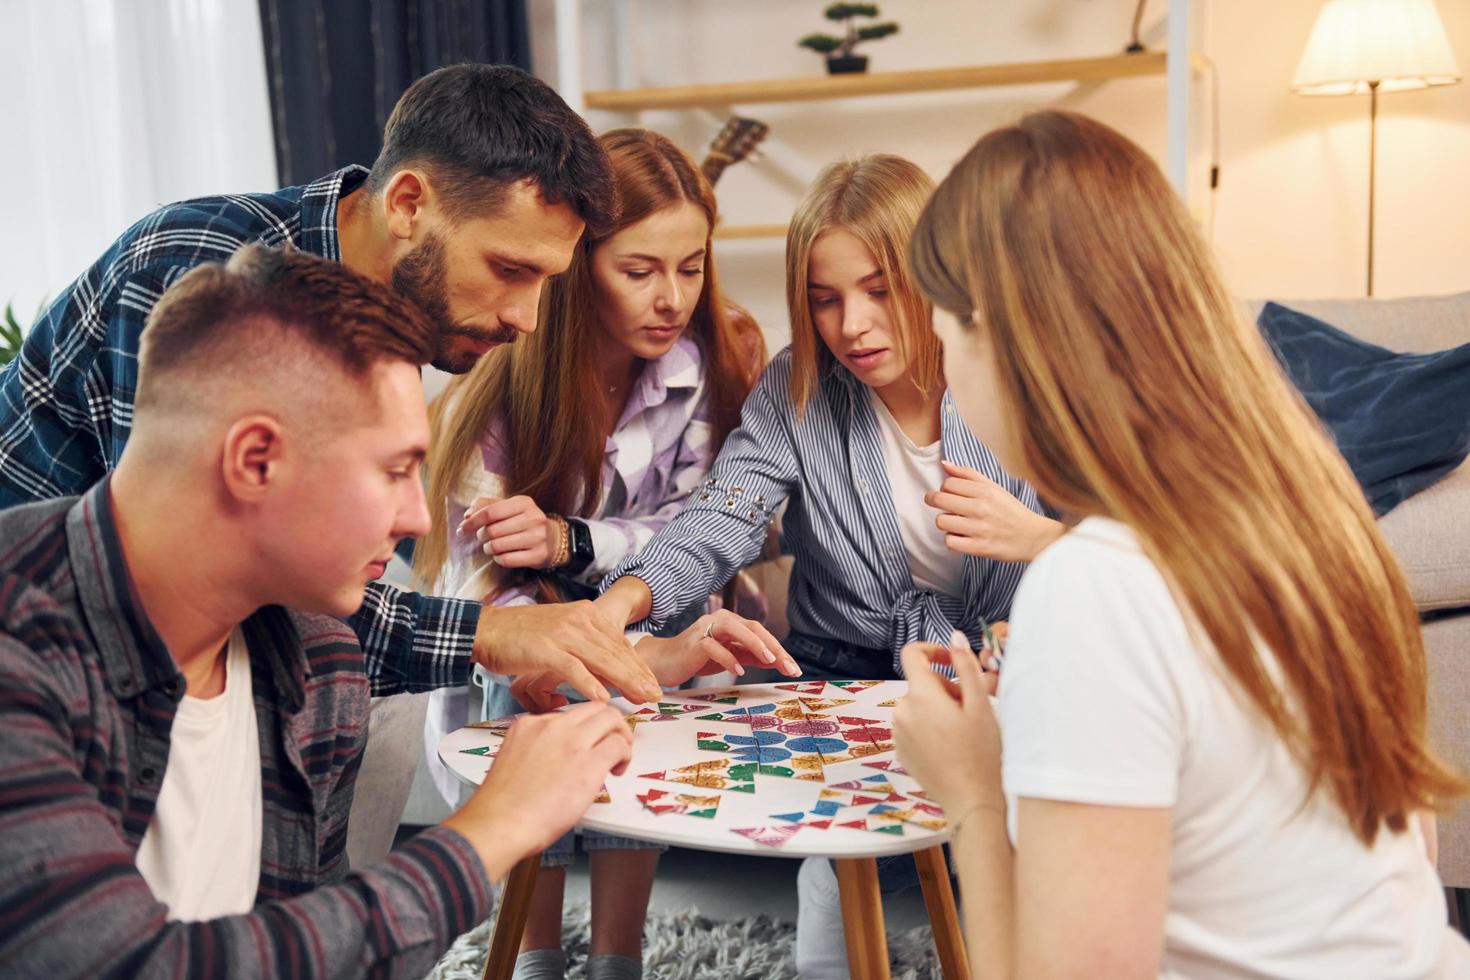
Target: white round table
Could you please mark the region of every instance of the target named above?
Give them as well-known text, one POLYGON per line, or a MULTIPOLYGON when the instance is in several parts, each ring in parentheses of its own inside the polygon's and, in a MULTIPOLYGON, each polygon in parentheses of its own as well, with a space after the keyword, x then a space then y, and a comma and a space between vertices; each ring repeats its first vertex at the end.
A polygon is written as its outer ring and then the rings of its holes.
MULTIPOLYGON (((841 891, 850 970, 856 979, 890 975, 874 858, 914 852, 946 978, 969 976, 941 845, 950 837, 944 813, 895 759, 891 725, 892 704, 906 693, 906 683, 897 681, 795 681, 712 690, 700 689, 668 693, 658 705, 638 706, 619 698, 611 702, 628 716, 634 735, 633 758, 624 775, 608 777, 604 796, 590 807, 578 828, 698 849, 794 858, 811 856, 833 858, 841 891)), ((539 862, 539 854, 522 861, 508 882, 485 976, 509 978, 539 862)), ((438 746, 439 756, 458 777, 474 785, 483 781, 513 717, 479 723, 448 734, 438 746)))

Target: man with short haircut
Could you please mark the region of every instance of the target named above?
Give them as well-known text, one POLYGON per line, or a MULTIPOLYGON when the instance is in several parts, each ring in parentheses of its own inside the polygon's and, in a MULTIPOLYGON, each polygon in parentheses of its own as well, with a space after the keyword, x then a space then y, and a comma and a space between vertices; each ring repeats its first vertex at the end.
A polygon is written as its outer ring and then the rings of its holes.
MULTIPOLYGON (((458 64, 426 75, 403 94, 386 125, 382 152, 371 170, 352 165, 306 185, 273 193, 219 196, 170 205, 139 221, 55 301, 29 333, 18 357, 0 373, 0 507, 82 493, 116 465, 132 432, 139 341, 150 310, 170 285, 200 263, 226 260, 244 243, 286 246, 341 263, 413 300, 428 313, 435 331, 431 362, 447 371, 464 372, 489 348, 535 329, 540 290, 548 277, 566 269, 585 227, 598 229, 611 222, 614 197, 607 162, 586 124, 546 85, 518 68, 458 64)), ((495 607, 406 593, 375 582, 353 622, 377 696, 467 684, 473 658, 497 674, 551 671, 592 697, 607 697, 600 677, 636 700, 656 699, 661 692, 653 676, 624 641, 622 630, 584 603, 549 606, 495 607)))
POLYGON ((423 532, 429 521, 418 471, 429 434, 418 367, 434 350, 436 329, 411 303, 341 266, 297 252, 251 246, 222 266, 207 263, 180 278, 157 305, 142 336, 132 434, 112 473, 82 496, 26 505, 0 513, 0 959, 0 973, 30 977, 422 977, 454 939, 489 915, 492 881, 571 826, 630 749, 629 731, 615 708, 594 705, 519 722, 504 741, 490 778, 461 810, 370 867, 347 872, 343 838, 367 720, 368 686, 358 640, 337 618, 354 612, 400 538, 423 532))

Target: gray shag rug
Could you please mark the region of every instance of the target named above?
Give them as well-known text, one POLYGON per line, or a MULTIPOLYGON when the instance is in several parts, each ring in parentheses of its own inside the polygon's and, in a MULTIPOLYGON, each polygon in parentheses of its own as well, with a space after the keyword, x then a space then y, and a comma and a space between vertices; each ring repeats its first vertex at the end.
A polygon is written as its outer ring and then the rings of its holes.
MULTIPOLYGON (((795 925, 761 915, 730 921, 712 920, 694 910, 649 915, 645 929, 644 980, 798 980, 794 960, 795 925)), ((893 980, 927 980, 941 976, 930 928, 923 926, 888 937, 893 980)), ((494 920, 490 920, 458 939, 426 980, 480 980, 494 920)), ((584 979, 590 939, 588 906, 577 902, 565 908, 563 928, 569 980, 584 979)))

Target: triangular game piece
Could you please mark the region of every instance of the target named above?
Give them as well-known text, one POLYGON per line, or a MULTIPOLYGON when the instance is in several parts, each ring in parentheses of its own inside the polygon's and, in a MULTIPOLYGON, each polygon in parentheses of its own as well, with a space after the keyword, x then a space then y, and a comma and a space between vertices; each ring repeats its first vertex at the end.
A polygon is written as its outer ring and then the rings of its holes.
POLYGON ((733 832, 761 844, 775 848, 783 847, 803 826, 799 824, 784 824, 772 826, 740 828, 732 828, 733 832))

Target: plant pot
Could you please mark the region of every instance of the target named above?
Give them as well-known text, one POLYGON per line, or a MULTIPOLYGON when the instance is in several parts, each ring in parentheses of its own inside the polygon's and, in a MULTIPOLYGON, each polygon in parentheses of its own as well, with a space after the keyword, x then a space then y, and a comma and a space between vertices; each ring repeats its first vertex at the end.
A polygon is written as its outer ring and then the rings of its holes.
POLYGON ((829 74, 861 73, 867 71, 868 57, 864 55, 850 55, 848 56, 832 56, 827 58, 826 62, 829 74))

